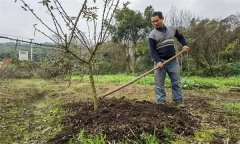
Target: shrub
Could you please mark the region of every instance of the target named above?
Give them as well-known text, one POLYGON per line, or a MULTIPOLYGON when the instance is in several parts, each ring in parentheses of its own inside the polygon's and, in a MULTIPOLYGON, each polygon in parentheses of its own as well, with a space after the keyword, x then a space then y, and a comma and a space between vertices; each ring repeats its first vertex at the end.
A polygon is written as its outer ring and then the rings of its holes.
POLYGON ((20 78, 30 78, 34 76, 35 75, 35 71, 38 65, 38 64, 32 61, 20 61, 17 63, 11 64, 5 67, 0 69, 0 77, 3 79, 20 78))

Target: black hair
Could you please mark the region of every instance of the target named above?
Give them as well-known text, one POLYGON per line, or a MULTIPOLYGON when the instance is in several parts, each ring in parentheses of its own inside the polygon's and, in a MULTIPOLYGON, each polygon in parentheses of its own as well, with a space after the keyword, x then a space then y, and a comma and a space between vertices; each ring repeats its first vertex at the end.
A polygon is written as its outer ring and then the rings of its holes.
POLYGON ((164 18, 162 12, 158 11, 154 12, 153 11, 152 17, 157 16, 161 19, 164 18))

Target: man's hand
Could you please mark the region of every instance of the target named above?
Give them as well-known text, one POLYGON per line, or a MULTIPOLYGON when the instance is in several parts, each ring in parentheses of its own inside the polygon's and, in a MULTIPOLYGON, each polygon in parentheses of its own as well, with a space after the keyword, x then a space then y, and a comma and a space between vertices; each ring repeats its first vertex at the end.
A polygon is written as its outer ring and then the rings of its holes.
POLYGON ((190 50, 189 46, 183 46, 182 50, 185 52, 188 52, 190 50))
POLYGON ((156 66, 162 68, 163 67, 163 63, 162 62, 158 62, 156 66))

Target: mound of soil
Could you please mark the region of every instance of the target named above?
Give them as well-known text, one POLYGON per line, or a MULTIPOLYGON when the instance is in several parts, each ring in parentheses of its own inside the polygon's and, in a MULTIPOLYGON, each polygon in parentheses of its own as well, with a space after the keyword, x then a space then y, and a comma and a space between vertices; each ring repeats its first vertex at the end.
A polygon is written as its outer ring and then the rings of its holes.
POLYGON ((69 104, 64 106, 64 107, 68 112, 62 122, 63 126, 63 130, 56 138, 51 140, 49 143, 66 143, 70 139, 77 135, 82 128, 87 134, 94 135, 101 133, 106 135, 108 141, 116 140, 114 141, 123 140, 136 140, 136 136, 138 136, 144 132, 154 134, 160 139, 164 138, 163 130, 166 126, 170 128, 172 132, 176 134, 183 135, 192 135, 194 129, 198 127, 199 124, 197 118, 191 115, 187 110, 183 109, 179 109, 173 106, 169 105, 160 105, 146 101, 139 101, 120 99, 108 99, 110 100, 101 101, 98 111, 93 111, 93 107, 92 103, 88 102, 81 102, 69 104))

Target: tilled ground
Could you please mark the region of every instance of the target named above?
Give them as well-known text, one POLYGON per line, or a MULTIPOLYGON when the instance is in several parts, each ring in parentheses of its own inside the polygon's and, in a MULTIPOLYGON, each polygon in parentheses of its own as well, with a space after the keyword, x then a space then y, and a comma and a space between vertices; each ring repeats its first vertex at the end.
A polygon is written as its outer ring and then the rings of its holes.
MULTIPOLYGON (((0 86, 0 130, 0 143, 67 143, 72 137, 76 138, 81 130, 93 136, 97 134, 105 134, 109 142, 123 140, 127 143, 132 143, 133 140, 139 142, 142 133, 145 132, 156 135, 161 142, 166 139, 166 127, 171 129, 171 132, 175 133, 179 139, 183 138, 188 143, 224 143, 235 144, 240 142, 240 118, 239 110, 240 94, 236 92, 222 92, 218 90, 185 90, 185 95, 184 99, 185 105, 184 109, 176 108, 171 102, 171 98, 170 89, 167 89, 168 95, 167 100, 168 104, 164 106, 155 104, 153 87, 134 85, 130 86, 110 96, 108 100, 101 102, 98 111, 94 112, 92 102, 85 102, 91 94, 89 85, 82 84, 66 90, 64 86, 50 87, 39 87, 26 85, 21 89, 17 89, 19 82, 16 86, 4 84, 0 86), (119 99, 111 98, 115 97, 119 99), (126 99, 120 97, 126 97, 126 99)), ((104 93, 107 87, 109 89, 115 88, 109 84, 98 88, 99 93, 104 93)))
POLYGON ((192 115, 186 110, 177 108, 171 104, 165 105, 160 105, 146 101, 127 100, 121 99, 109 99, 101 102, 98 111, 93 111, 93 105, 88 102, 80 102, 72 104, 66 105, 64 107, 69 113, 65 117, 62 123, 64 128, 61 133, 54 139, 49 142, 52 143, 65 143, 70 139, 78 134, 82 128, 88 134, 95 135, 100 133, 105 135, 109 141, 114 140, 116 141, 121 140, 130 141, 138 138, 135 138, 144 132, 154 134, 160 139, 164 138, 163 131, 164 127, 169 127, 175 134, 188 136, 193 134, 193 130, 199 126, 197 118, 192 115))

